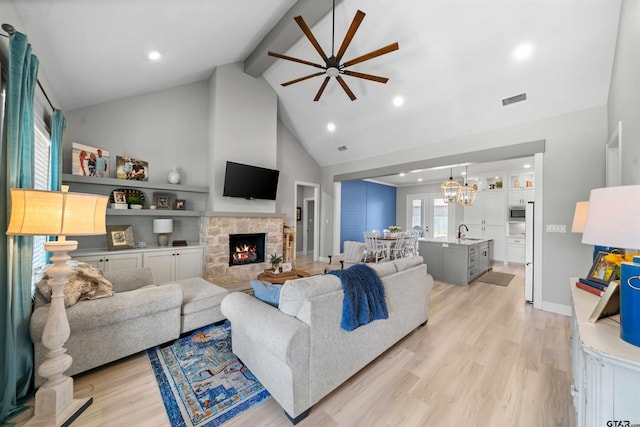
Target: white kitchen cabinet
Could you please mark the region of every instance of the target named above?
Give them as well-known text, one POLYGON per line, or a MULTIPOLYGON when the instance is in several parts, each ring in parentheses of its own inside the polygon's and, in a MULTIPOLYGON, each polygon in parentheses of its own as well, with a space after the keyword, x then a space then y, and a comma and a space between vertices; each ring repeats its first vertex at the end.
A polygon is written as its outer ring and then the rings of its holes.
POLYGON ((525 237, 507 237, 507 263, 514 264, 525 264, 525 237))
POLYGON ((533 189, 522 189, 520 190, 510 190, 508 196, 508 202, 509 206, 515 206, 524 205, 529 202, 534 202, 535 193, 533 189))
POLYGON ((165 250, 157 250, 143 253, 143 266, 151 268, 153 272, 154 282, 159 283, 193 277, 202 277, 204 254, 202 248, 191 248, 173 247, 165 250))
POLYGON ((105 252, 92 255, 80 256, 73 256, 72 259, 77 261, 86 263, 103 271, 112 271, 136 268, 142 268, 142 253, 121 253, 105 252))
POLYGON ((573 368, 574 383, 571 389, 576 413, 576 424, 580 427, 590 427, 614 425, 619 426, 640 424, 640 394, 637 389, 640 382, 640 348, 620 339, 620 324, 612 318, 603 319, 593 324, 588 319, 599 300, 597 296, 574 286, 578 279, 574 277, 569 280, 573 302, 573 310, 571 344, 570 348, 573 368))
POLYGON ((494 243, 494 250, 493 259, 502 262, 505 260, 506 240, 506 234, 505 230, 507 209, 506 208, 505 192, 500 190, 478 192, 474 205, 470 207, 464 207, 464 219, 463 223, 468 227, 469 231, 462 230, 465 235, 470 238, 492 239, 494 243))

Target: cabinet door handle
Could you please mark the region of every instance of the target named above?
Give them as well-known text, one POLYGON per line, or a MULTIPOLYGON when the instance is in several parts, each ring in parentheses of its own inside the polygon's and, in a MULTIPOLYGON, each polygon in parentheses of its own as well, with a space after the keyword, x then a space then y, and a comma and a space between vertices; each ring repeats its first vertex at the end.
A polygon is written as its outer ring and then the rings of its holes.
POLYGON ((109 262, 109 259, 105 259, 105 262, 109 262))

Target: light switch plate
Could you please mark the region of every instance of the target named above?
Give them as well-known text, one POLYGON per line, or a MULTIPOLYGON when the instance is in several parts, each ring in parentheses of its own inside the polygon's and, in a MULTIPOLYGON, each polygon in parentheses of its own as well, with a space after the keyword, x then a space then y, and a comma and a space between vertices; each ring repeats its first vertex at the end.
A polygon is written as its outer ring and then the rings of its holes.
POLYGON ((546 226, 546 232, 551 233, 566 233, 566 225, 553 225, 549 224, 547 225, 546 226))

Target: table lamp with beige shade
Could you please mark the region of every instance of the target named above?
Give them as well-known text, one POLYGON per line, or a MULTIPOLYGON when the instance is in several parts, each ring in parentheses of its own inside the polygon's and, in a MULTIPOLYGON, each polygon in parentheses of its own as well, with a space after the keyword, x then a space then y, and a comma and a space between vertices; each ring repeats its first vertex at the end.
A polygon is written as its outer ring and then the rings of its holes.
POLYGON ((11 189, 11 214, 6 234, 18 236, 58 236, 57 241, 46 242, 43 247, 54 255, 50 258, 53 263, 47 270, 51 292, 51 303, 43 333, 43 345, 49 350, 45 360, 38 368, 38 374, 48 380, 36 391, 34 415, 26 425, 31 426, 57 426, 69 423, 91 404, 93 398, 73 399, 73 379, 63 374, 72 366, 72 358, 63 346, 71 334, 64 304, 64 290, 71 267, 66 263, 71 257, 66 253, 77 249, 78 242, 66 240, 66 236, 100 235, 106 233, 106 209, 109 197, 89 194, 65 192, 69 188, 63 185, 63 192, 15 188, 11 189))
MULTIPOLYGON (((637 252, 640 247, 640 222, 638 216, 640 209, 640 185, 599 188, 591 191, 587 216, 582 239, 582 243, 607 246, 631 250, 637 252)), ((620 305, 621 339, 639 347, 640 345, 640 275, 634 273, 635 280, 631 280, 626 271, 635 271, 640 269, 640 265, 629 263, 622 263, 620 283, 620 305)))

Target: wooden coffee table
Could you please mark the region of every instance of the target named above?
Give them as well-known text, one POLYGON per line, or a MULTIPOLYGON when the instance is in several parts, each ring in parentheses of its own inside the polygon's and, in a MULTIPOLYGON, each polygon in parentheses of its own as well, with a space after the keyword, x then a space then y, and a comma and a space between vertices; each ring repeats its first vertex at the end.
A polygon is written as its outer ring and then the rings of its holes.
POLYGON ((265 272, 258 274, 257 279, 260 280, 269 282, 273 284, 282 284, 286 281, 309 276, 311 275, 307 272, 302 270, 294 269, 287 272, 281 272, 277 274, 274 273, 270 270, 265 270, 265 272))

